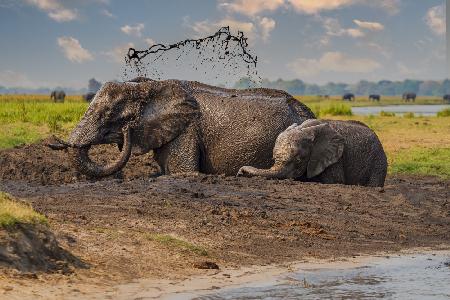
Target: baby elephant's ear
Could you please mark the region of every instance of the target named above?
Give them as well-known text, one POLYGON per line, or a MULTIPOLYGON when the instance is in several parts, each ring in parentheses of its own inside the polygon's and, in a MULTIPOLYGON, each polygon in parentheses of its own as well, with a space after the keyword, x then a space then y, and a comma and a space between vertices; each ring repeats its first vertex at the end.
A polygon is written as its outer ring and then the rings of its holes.
POLYGON ((323 172, 327 167, 337 162, 342 156, 344 148, 344 138, 327 124, 323 124, 315 126, 304 129, 313 131, 314 135, 315 135, 314 144, 311 150, 310 158, 307 167, 307 177, 311 178, 316 176, 323 172))

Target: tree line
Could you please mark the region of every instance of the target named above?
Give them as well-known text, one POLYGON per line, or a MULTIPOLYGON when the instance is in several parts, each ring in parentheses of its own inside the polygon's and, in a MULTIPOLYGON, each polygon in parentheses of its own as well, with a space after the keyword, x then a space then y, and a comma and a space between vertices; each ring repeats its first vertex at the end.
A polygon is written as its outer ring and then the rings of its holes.
MULTIPOLYGON (((403 81, 395 81, 383 80, 376 82, 362 80, 355 84, 337 83, 331 82, 323 85, 309 84, 299 79, 287 80, 280 79, 273 81, 264 78, 260 86, 268 88, 280 89, 294 95, 342 95, 349 92, 358 95, 364 95, 377 94, 389 96, 401 95, 405 92, 409 92, 424 96, 442 96, 446 94, 450 94, 450 80, 446 79, 441 81, 432 81, 412 80, 408 79, 403 81)), ((241 78, 234 86, 234 88, 240 89, 244 88, 255 87, 258 86, 248 78, 241 78)))

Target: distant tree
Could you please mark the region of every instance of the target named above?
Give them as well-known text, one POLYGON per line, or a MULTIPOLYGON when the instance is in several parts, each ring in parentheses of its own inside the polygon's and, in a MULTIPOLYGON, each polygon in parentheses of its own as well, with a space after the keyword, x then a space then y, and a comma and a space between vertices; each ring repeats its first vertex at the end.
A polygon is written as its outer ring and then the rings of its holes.
POLYGON ((443 95, 450 94, 450 81, 449 79, 445 79, 445 80, 441 82, 437 95, 443 95))
POLYGON ((439 94, 439 90, 441 86, 442 85, 438 82, 434 81, 425 81, 420 84, 418 94, 428 96, 438 96, 439 94))
POLYGON ((240 79, 235 83, 234 88, 239 89, 244 89, 254 87, 256 86, 255 82, 253 81, 248 77, 244 77, 240 79))
POLYGON ((101 88, 102 84, 102 83, 98 81, 94 78, 91 78, 88 82, 88 91, 94 93, 95 93, 101 88))

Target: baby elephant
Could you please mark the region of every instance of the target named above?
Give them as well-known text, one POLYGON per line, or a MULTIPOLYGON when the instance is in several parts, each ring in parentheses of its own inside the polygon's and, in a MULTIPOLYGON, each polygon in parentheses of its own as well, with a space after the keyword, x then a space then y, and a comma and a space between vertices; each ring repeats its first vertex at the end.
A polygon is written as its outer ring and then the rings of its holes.
POLYGON ((300 125, 294 124, 289 127, 277 137, 273 153, 274 165, 269 169, 259 169, 249 166, 242 167, 238 172, 237 176, 263 176, 269 178, 291 178, 316 182, 383 187, 387 171, 387 159, 381 143, 375 133, 364 124, 356 121, 312 120, 307 120, 300 125))

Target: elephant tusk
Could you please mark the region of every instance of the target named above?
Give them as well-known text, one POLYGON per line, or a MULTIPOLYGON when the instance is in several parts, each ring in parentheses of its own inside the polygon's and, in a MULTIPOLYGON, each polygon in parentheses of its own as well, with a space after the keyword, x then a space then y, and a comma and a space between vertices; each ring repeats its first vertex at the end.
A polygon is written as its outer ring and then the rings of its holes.
POLYGON ((57 137, 53 135, 52 138, 57 142, 55 143, 48 143, 46 146, 53 150, 63 150, 69 148, 81 148, 81 146, 70 144, 57 137))

